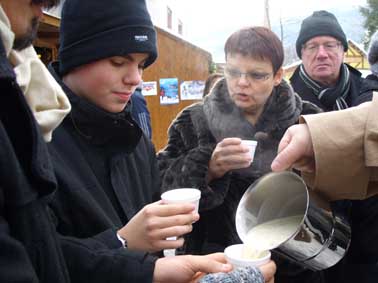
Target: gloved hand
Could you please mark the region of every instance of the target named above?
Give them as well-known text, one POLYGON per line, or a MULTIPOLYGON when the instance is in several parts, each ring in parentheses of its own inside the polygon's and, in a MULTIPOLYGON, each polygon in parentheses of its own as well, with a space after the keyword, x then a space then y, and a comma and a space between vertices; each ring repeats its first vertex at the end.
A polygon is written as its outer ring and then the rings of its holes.
POLYGON ((276 270, 276 266, 273 261, 263 266, 262 272, 259 268, 254 267, 250 267, 238 268, 228 273, 219 273, 209 274, 203 277, 199 281, 199 283, 255 283, 274 282, 274 275, 276 270))

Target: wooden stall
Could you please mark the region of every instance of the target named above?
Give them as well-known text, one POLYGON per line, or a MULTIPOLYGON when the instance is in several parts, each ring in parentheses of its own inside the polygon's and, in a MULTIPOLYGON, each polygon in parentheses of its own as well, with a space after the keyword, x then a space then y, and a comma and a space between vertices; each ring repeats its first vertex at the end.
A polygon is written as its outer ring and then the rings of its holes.
MULTIPOLYGON (((158 94, 160 92, 159 83, 159 79, 164 78, 177 78, 179 83, 183 81, 198 80, 206 80, 209 73, 211 62, 211 54, 157 27, 159 56, 156 62, 144 72, 143 81, 158 81, 158 94)), ((167 141, 167 131, 169 126, 172 121, 183 108, 198 101, 194 100, 180 100, 179 104, 165 105, 160 105, 160 97, 158 96, 145 96, 151 115, 153 134, 153 141, 157 150, 165 146, 167 141)))
POLYGON ((360 70, 369 70, 370 66, 367 59, 367 54, 363 48, 355 42, 352 40, 348 40, 348 44, 349 46, 348 50, 345 55, 344 62, 347 63, 353 67, 360 70))

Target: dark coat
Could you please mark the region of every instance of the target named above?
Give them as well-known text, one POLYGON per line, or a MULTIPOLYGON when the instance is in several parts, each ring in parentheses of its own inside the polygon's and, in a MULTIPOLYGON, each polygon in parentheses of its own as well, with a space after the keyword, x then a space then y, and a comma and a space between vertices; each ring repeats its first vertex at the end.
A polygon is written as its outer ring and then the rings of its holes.
POLYGON ((187 243, 187 250, 196 253, 208 253, 214 251, 223 251, 228 245, 241 242, 236 232, 234 218, 237 206, 244 192, 253 181, 270 171, 270 165, 276 154, 279 141, 288 127, 296 123, 301 113, 314 113, 320 111, 317 107, 308 103, 302 103, 301 99, 295 94, 286 82, 282 82, 279 86, 274 89, 259 120, 255 126, 249 123, 238 108, 230 99, 225 80, 221 80, 213 89, 211 93, 203 102, 192 105, 184 109, 173 122, 169 129, 168 145, 157 154, 161 173, 164 190, 181 187, 192 187, 199 188, 202 192, 200 203, 201 218, 196 225, 191 237, 187 243), (221 178, 213 181, 209 184, 206 183, 208 164, 216 144, 226 137, 239 137, 245 139, 253 139, 258 141, 255 156, 250 168, 230 172, 221 178))
MULTIPOLYGON (((377 281, 378 271, 378 245, 377 241, 372 241, 369 239, 378 239, 378 196, 373 196, 368 199, 352 201, 346 200, 338 201, 333 203, 334 206, 345 211, 351 226, 352 231, 351 244, 347 253, 342 261, 325 271, 325 282, 333 283, 334 282, 347 282, 372 283, 377 281)), ((365 79, 361 77, 361 73, 348 65, 350 71, 351 81, 351 86, 350 91, 346 99, 348 106, 352 107, 371 100, 373 91, 378 89, 378 80, 376 76, 370 75, 365 79)), ((317 103, 324 111, 328 111, 310 91, 300 79, 297 69, 291 79, 294 90, 304 99, 317 103)))
MULTIPOLYGON (((378 196, 373 196, 366 200, 360 200, 352 201, 353 205, 352 208, 352 224, 356 232, 352 234, 352 239, 356 239, 352 243, 350 250, 354 262, 371 263, 378 265, 378 244, 372 245, 370 239, 378 239, 378 196), (360 245, 355 245, 355 243, 360 243, 360 245)), ((361 92, 362 94, 370 93, 374 91, 378 92, 378 76, 371 74, 365 78, 361 87, 361 92)), ((375 272, 378 274, 378 267, 375 272)))
POLYGON ((31 282, 60 283, 69 282, 68 274, 53 222, 47 206, 56 191, 56 182, 46 146, 33 115, 29 108, 22 92, 16 82, 16 77, 6 57, 2 42, 0 42, 0 169, 0 282, 31 282))
POLYGON ((58 221, 58 231, 63 235, 82 242, 87 248, 90 253, 78 254, 67 240, 63 250, 70 269, 70 274, 72 282, 151 282, 156 258, 141 252, 130 252, 130 250, 121 248, 121 244, 116 235, 116 231, 123 226, 142 208, 147 204, 159 198, 160 190, 160 184, 155 152, 151 142, 132 119, 127 108, 123 113, 113 114, 105 111, 72 93, 63 83, 54 69, 50 68, 56 78, 60 83, 70 99, 72 110, 60 126, 54 132, 53 139, 49 147, 55 169, 59 190, 52 204, 52 208, 58 221), (78 267, 86 271, 88 276, 84 277, 78 267))
MULTIPOLYGON (((355 200, 351 201, 352 205, 351 210, 351 216, 352 238, 351 244, 348 253, 345 258, 340 267, 336 267, 338 272, 333 277, 330 281, 337 277, 344 279, 344 282, 351 282, 372 283, 377 281, 378 275, 378 244, 376 240, 372 241, 372 239, 378 239, 378 196, 376 195, 364 200, 355 200)), ((365 78, 361 86, 361 95, 370 95, 374 91, 378 91, 378 77, 372 74, 365 78)))
POLYGON ((370 93, 374 91, 378 91, 378 76, 377 76, 373 74, 369 74, 363 81, 360 89, 361 95, 365 95, 370 93))

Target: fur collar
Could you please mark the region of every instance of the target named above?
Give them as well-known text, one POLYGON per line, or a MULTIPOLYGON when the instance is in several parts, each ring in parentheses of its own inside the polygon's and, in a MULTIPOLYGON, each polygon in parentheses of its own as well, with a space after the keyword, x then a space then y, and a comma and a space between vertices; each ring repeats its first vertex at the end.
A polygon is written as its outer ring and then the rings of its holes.
POLYGON ((229 95, 227 87, 226 80, 223 79, 214 86, 210 95, 206 96, 204 103, 204 111, 208 124, 209 128, 216 140, 218 142, 227 137, 239 137, 243 139, 254 139, 259 140, 271 137, 280 137, 286 129, 297 122, 302 109, 302 103, 300 98, 293 91, 289 84, 283 80, 280 85, 274 88, 272 93, 265 106, 264 110, 255 126, 254 126, 245 119, 241 110, 234 104, 229 95))

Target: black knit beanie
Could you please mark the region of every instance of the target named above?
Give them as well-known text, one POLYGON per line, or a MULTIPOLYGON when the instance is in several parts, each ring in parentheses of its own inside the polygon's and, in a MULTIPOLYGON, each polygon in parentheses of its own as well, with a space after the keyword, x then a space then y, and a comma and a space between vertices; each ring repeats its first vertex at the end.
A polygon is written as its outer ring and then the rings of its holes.
POLYGON ((302 47, 306 42, 312 38, 319 36, 330 36, 335 38, 339 40, 343 45, 345 53, 348 49, 348 44, 345 33, 343 31, 337 19, 333 14, 323 10, 319 11, 316 11, 310 16, 304 19, 301 25, 301 27, 296 43, 296 48, 297 54, 301 59, 301 51, 302 47))
POLYGON ((131 53, 148 53, 149 57, 144 65, 146 67, 153 63, 157 57, 156 33, 146 6, 145 0, 66 0, 63 7, 62 12, 60 30, 60 47, 59 52, 60 72, 62 76, 76 67, 102 59, 114 56, 122 56, 131 53))

